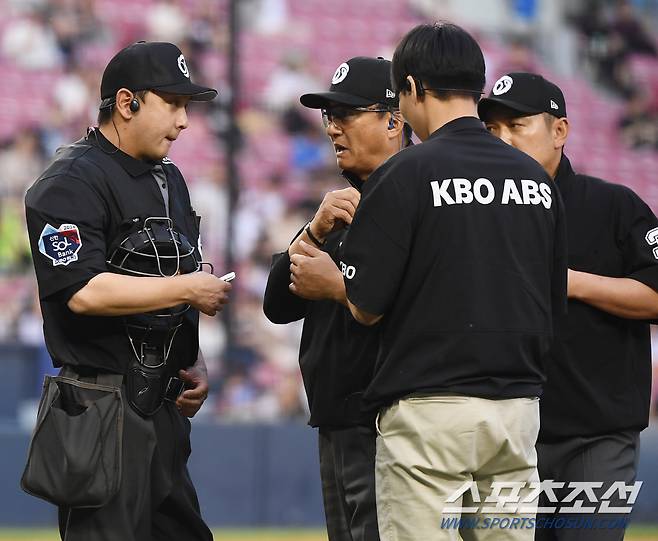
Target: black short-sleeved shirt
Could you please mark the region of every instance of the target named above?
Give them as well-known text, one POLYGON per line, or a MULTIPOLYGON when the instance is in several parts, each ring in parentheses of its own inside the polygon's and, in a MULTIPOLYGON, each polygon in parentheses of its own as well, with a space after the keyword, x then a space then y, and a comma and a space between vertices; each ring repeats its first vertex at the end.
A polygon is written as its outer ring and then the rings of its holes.
MULTIPOLYGON (((648 423, 652 371, 649 322, 619 318, 582 302, 569 300, 568 314, 559 322, 551 361, 548 365, 548 377, 541 403, 541 421, 540 440, 549 441, 575 436, 596 435, 631 429, 642 430, 648 423)), ((629 188, 595 178, 574 173, 568 159, 563 156, 555 180, 563 199, 566 211, 569 252, 569 268, 603 276, 632 278, 658 291, 658 220, 646 204, 629 188)))
MULTIPOLYGON (((162 193, 151 172, 155 164, 135 159, 118 150, 95 128, 83 139, 58 150, 52 162, 27 192, 25 202, 30 244, 38 283, 46 344, 55 366, 66 364, 81 365, 122 373, 134 356, 121 317, 108 317, 77 315, 68 309, 67 301, 93 277, 107 271, 108 247, 125 236, 128 229, 146 218, 167 216, 162 193)), ((188 191, 181 173, 175 165, 166 158, 161 161, 168 185, 170 218, 176 228, 198 249, 199 221, 191 206, 188 191)), ((192 365, 198 355, 198 311, 191 309, 186 313, 183 325, 176 335, 169 359, 171 370, 192 365)))
MULTIPOLYGON (((356 322, 347 308, 341 304, 329 300, 311 301, 298 297, 289 291, 290 256, 286 251, 275 255, 268 279, 264 302, 264 313, 273 323, 286 323, 304 319, 299 355, 299 361, 310 410, 309 425, 316 427, 344 427, 364 425, 373 426, 375 412, 364 407, 362 399, 364 391, 372 379, 374 365, 378 349, 378 326, 371 328, 363 326, 356 322)), ((337 264, 341 260, 344 240, 348 229, 330 233, 323 248, 337 264)))
POLYGON ((381 406, 412 393, 448 392, 488 398, 510 398, 540 395, 544 376, 544 361, 551 343, 554 314, 564 310, 566 302, 566 251, 563 206, 552 181, 536 161, 489 134, 478 119, 464 116, 443 126, 421 144, 402 151, 372 174, 344 244, 345 252, 342 260, 348 299, 359 308, 372 314, 382 314, 381 342, 373 380, 366 392, 366 401, 381 406))

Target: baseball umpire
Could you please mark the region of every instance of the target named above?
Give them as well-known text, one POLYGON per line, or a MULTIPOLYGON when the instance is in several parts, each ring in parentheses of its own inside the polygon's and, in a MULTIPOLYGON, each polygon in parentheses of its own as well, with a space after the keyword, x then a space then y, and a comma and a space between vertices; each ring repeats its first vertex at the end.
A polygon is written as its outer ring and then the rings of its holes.
POLYGON ((380 58, 355 57, 341 64, 335 72, 329 91, 303 95, 300 100, 305 107, 321 109, 326 132, 333 144, 343 177, 352 186, 326 194, 314 217, 295 238, 287 251, 276 255, 269 276, 264 302, 264 310, 268 318, 275 323, 287 323, 304 318, 299 358, 310 409, 310 425, 319 428, 319 445, 321 477, 329 541, 374 541, 378 539, 374 481, 374 459, 375 451, 374 412, 364 409, 361 396, 371 378, 378 345, 377 330, 363 327, 354 320, 346 306, 344 282, 337 265, 342 256, 342 243, 359 203, 361 191, 372 171, 400 149, 405 137, 403 123, 398 111, 398 100, 390 85, 390 62, 380 58))
MULTIPOLYGON (((173 142, 188 125, 187 102, 214 99, 216 90, 193 84, 183 55, 176 45, 162 42, 138 42, 120 51, 109 61, 102 78, 99 124, 81 140, 59 149, 53 161, 28 191, 25 202, 31 248, 38 282, 46 343, 55 367, 62 367, 60 384, 80 381, 78 388, 102 390, 109 376, 116 375, 125 405, 122 421, 119 489, 105 505, 89 507, 86 501, 59 507, 60 534, 67 541, 211 540, 213 536, 201 517, 196 494, 188 473, 190 418, 199 410, 208 393, 206 370, 198 345, 198 310, 213 316, 226 303, 230 284, 200 269, 199 219, 191 206, 186 184, 178 168, 166 157, 173 142)), ((74 404, 62 391, 63 408, 77 413, 95 410, 94 403, 74 404)), ((86 433, 85 448, 105 445, 86 433)), ((80 480, 72 469, 61 490, 80 480)), ((97 471, 98 476, 112 476, 113 472, 97 471)))
POLYGON ((342 259, 348 304, 356 319, 368 325, 379 321, 381 342, 372 381, 364 394, 368 405, 378 407, 376 454, 376 496, 380 538, 389 541, 457 540, 457 529, 464 540, 499 539, 532 540, 532 511, 521 515, 508 507, 498 509, 497 518, 517 519, 518 528, 485 528, 489 514, 466 488, 474 484, 482 501, 494 492, 494 483, 516 483, 522 498, 531 497, 528 482, 537 480, 535 443, 539 427, 539 402, 544 376, 544 361, 551 344, 553 315, 566 306, 566 251, 562 203, 545 171, 532 159, 489 135, 476 115, 476 105, 485 82, 484 58, 476 41, 459 26, 446 23, 414 27, 398 44, 392 62, 393 83, 399 91, 400 110, 422 142, 395 155, 374 172, 364 187, 363 197, 346 238, 342 259), (447 519, 459 515, 461 507, 476 508, 472 518, 482 522, 480 527, 469 529, 447 519))
MULTIPOLYGON (((614 481, 630 486, 635 482, 639 448, 639 434, 648 424, 651 381, 651 355, 649 322, 658 318, 658 220, 646 204, 630 188, 575 173, 563 150, 569 131, 565 99, 559 88, 539 75, 530 73, 508 73, 496 82, 489 97, 479 103, 479 114, 491 132, 536 159, 552 177, 563 198, 567 215, 569 255, 568 288, 569 314, 560 321, 541 405, 541 427, 538 448, 540 474, 542 478, 565 482, 591 482, 604 484, 595 493, 600 501, 592 504, 585 497, 583 506, 599 506, 601 497, 614 481)), ((537 539, 580 540, 621 540, 624 535, 624 524, 617 528, 537 530, 537 539)), ((618 496, 608 499, 609 507, 627 507, 627 501, 618 496)), ((586 515, 590 519, 612 519, 613 514, 586 515)), ((555 494, 567 495, 569 489, 555 494)))

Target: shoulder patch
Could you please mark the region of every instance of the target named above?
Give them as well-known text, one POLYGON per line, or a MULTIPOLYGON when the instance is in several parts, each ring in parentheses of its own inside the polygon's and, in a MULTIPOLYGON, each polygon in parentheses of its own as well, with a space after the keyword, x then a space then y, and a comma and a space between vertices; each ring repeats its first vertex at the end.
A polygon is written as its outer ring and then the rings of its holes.
POLYGON ((77 225, 64 223, 57 229, 49 224, 45 225, 41 233, 38 244, 40 253, 41 253, 52 261, 53 266, 65 265, 78 260, 78 253, 82 245, 79 230, 77 225))

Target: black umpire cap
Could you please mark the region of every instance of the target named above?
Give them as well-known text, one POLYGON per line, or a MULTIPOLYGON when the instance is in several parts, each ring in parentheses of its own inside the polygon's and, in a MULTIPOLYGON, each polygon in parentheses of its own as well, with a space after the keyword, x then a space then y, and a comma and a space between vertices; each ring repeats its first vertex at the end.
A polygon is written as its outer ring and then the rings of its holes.
POLYGON ((355 57, 340 64, 333 75, 329 92, 308 93, 301 96, 299 101, 306 107, 316 109, 327 108, 331 103, 359 107, 380 103, 397 109, 399 102, 397 93, 392 90, 391 79, 391 62, 380 57, 376 58, 366 57, 355 57))
POLYGON ((487 121, 487 116, 493 106, 499 104, 526 115, 531 115, 543 113, 548 113, 558 118, 567 117, 565 98, 559 87, 538 74, 523 72, 513 72, 502 76, 495 83, 488 97, 481 100, 478 105, 478 114, 483 121, 487 121))
POLYGON ((217 95, 217 90, 192 83, 188 67, 181 51, 176 45, 166 42, 151 42, 139 41, 121 50, 110 60, 103 73, 101 84, 101 108, 106 107, 113 104, 118 90, 125 88, 134 92, 142 90, 158 90, 177 95, 190 96, 192 101, 206 101, 214 99, 217 95))

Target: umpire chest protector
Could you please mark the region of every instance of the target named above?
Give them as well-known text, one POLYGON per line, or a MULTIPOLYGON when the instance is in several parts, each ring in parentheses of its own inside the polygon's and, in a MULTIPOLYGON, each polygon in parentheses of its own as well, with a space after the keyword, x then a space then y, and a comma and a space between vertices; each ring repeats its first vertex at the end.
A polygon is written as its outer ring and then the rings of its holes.
MULTIPOLYGON (((182 390, 182 381, 169 373, 167 363, 176 334, 183 322, 183 316, 191 307, 185 303, 173 307, 152 312, 123 317, 127 335, 134 355, 126 376, 128 397, 133 408, 143 415, 152 415, 161 405, 164 398, 175 399, 182 390)), ((171 219, 166 217, 150 217, 143 220, 135 218, 128 223, 111 248, 107 264, 112 271, 130 276, 164 278, 199 271, 201 265, 197 251, 183 234, 175 230, 171 219)))

